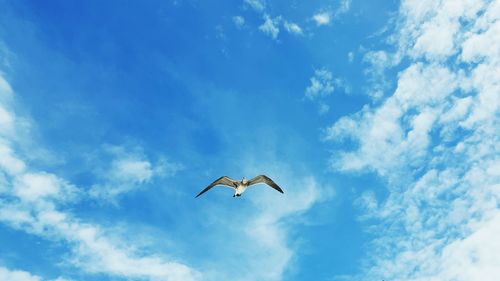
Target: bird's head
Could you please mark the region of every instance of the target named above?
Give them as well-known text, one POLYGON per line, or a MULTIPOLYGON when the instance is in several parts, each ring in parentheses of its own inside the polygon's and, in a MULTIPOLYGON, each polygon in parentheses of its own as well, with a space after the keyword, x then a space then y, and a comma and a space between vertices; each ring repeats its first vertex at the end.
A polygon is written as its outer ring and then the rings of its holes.
POLYGON ((248 181, 244 176, 241 182, 244 184, 248 183, 248 181))

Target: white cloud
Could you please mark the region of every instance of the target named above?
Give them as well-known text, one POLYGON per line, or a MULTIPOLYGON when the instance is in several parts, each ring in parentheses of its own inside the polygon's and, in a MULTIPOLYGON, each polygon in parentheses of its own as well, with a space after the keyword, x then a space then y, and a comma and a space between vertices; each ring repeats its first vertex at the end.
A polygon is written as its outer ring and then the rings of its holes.
MULTIPOLYGON (((43 279, 39 276, 34 275, 26 271, 20 270, 13 270, 0 266, 0 280, 11 281, 42 281, 43 279)), ((63 277, 59 277, 51 281, 71 281, 70 279, 62 278, 63 277)), ((44 279, 48 281, 50 280, 44 279)))
POLYGON ((328 113, 330 109, 330 106, 324 103, 320 103, 318 113, 321 115, 328 113))
POLYGON ((0 132, 5 132, 10 133, 13 129, 13 125, 14 121, 12 116, 5 108, 1 107, 0 108, 0 132))
MULTIPOLYGON (((285 190, 284 196, 271 190, 252 190, 246 191, 254 193, 249 198, 253 205, 257 207, 259 211, 255 216, 248 218, 243 230, 251 242, 244 249, 246 256, 247 274, 251 274, 250 280, 283 280, 283 274, 297 257, 297 249, 290 240, 290 229, 295 224, 305 222, 300 219, 300 215, 311 209, 314 205, 327 200, 333 196, 333 188, 329 186, 320 186, 314 177, 292 174, 290 167, 278 161, 269 161, 274 164, 265 167, 250 158, 244 174, 258 174, 259 169, 266 170, 285 190), (287 219, 287 223, 282 222, 287 219)), ((259 163, 263 160, 259 159, 259 163)))
MULTIPOLYGON (((272 38, 276 40, 279 34, 280 30, 280 24, 282 23, 285 30, 291 34, 302 35, 303 31, 301 27, 296 23, 291 22, 283 19, 282 16, 278 16, 274 17, 267 12, 266 6, 266 2, 262 0, 244 0, 245 3, 251 7, 256 11, 263 15, 264 22, 257 28, 261 31, 272 38)), ((237 27, 241 28, 245 23, 244 19, 240 16, 233 17, 233 21, 237 27)))
POLYGON ((76 188, 58 178, 52 174, 44 173, 34 173, 28 172, 16 177, 13 186, 13 194, 24 201, 29 202, 34 202, 48 198, 53 198, 63 202, 75 197, 78 192, 76 188))
POLYGON ((303 32, 301 28, 298 24, 289 22, 288 21, 284 21, 284 24, 283 24, 285 28, 289 33, 301 35, 303 32))
POLYGON ((340 3, 340 5, 336 12, 336 15, 338 15, 346 13, 350 10, 351 2, 351 0, 341 0, 340 3))
POLYGON ((295 256, 295 252, 288 241, 288 231, 286 226, 282 225, 282 220, 299 215, 309 209, 318 201, 319 195, 319 188, 313 178, 307 178, 300 181, 297 186, 290 185, 286 182, 281 184, 288 187, 288 192, 292 192, 297 196, 279 200, 272 194, 268 194, 261 196, 254 196, 253 201, 260 209, 259 215, 249 220, 245 227, 245 232, 251 241, 253 241, 252 246, 246 249, 253 258, 249 259, 247 263, 250 272, 254 275, 252 279, 265 280, 281 280, 287 267, 295 256))
POLYGON ((384 95, 384 91, 388 89, 390 84, 387 80, 385 70, 389 67, 393 66, 399 62, 399 57, 395 55, 390 54, 384 51, 367 51, 363 57, 363 61, 371 65, 364 72, 369 77, 369 81, 373 84, 368 94, 370 96, 376 100, 381 99, 384 95))
POLYGON ((500 11, 500 5, 498 1, 493 1, 490 5, 485 13, 475 24, 472 30, 465 36, 465 40, 462 45, 463 50, 461 55, 463 60, 467 62, 476 62, 484 58, 491 59, 497 59, 500 55, 500 51, 489 43, 493 41, 500 41, 499 35, 500 25, 498 19, 500 11))
POLYGON ((402 2, 400 10, 402 25, 398 39, 402 52, 406 52, 414 58, 423 57, 430 59, 441 60, 456 53, 459 49, 458 45, 467 34, 463 32, 461 22, 465 22, 474 20, 479 10, 483 9, 487 1, 466 0, 461 1, 445 1, 441 2, 431 1, 406 1, 402 2), (448 32, 443 33, 444 29, 448 32))
POLYGON ((370 51, 366 53, 363 60, 371 64, 371 68, 366 71, 381 71, 388 67, 392 65, 391 59, 389 54, 387 52, 383 51, 370 51))
POLYGON ((353 62, 354 58, 354 53, 353 52, 349 52, 347 56, 348 57, 348 61, 350 62, 353 62))
MULTIPOLYGON (((362 169, 368 166, 372 167, 382 175, 386 175, 391 170, 403 166, 410 161, 418 165, 422 155, 421 150, 427 149, 430 126, 437 117, 447 96, 457 89, 456 77, 447 69, 441 66, 416 63, 405 70, 400 74, 397 88, 393 96, 389 98, 376 110, 366 108, 362 115, 352 116, 350 123, 355 122, 361 127, 354 136, 360 143, 360 149, 352 153, 345 153, 341 155, 341 169, 362 169), (421 112, 409 115, 405 114, 413 109, 417 109, 421 112), (421 108, 422 104, 427 104, 431 106, 425 109, 421 108), (381 150, 388 150, 387 154, 380 154, 381 150), (416 153, 407 155, 405 151, 413 151, 416 153), (426 120, 431 124, 419 121, 420 120, 426 120)), ((329 131, 335 134, 328 136, 332 139, 341 139, 343 134, 353 135, 351 132, 344 132, 342 129, 347 121, 335 125, 329 131)))
POLYGON ((321 97, 325 97, 333 93, 334 89, 334 83, 333 76, 331 72, 325 68, 315 70, 314 76, 310 78, 310 86, 307 87, 305 91, 305 95, 308 99, 313 100, 321 97))
POLYGON ((25 170, 25 165, 23 161, 19 160, 10 147, 9 148, 8 142, 0 137, 0 169, 9 175, 13 175, 21 173, 25 170))
POLYGON ((29 272, 17 270, 10 270, 4 267, 0 267, 0 280, 17 281, 41 281, 41 278, 37 276, 30 274, 29 272))
POLYGON ((318 112, 321 116, 326 113, 330 110, 330 106, 324 102, 324 99, 329 96, 337 89, 342 89, 346 93, 350 93, 351 90, 350 87, 344 79, 338 78, 334 78, 332 74, 327 68, 322 68, 314 71, 314 76, 310 78, 310 84, 305 90, 305 97, 309 100, 318 102, 319 106, 318 108, 318 112))
MULTIPOLYGON (((0 222, 16 230, 26 232, 51 241, 64 244, 71 250, 65 257, 64 264, 77 267, 81 271, 87 274, 100 273, 105 275, 127 279, 143 279, 155 281, 166 280, 173 281, 198 280, 200 275, 197 271, 178 261, 173 261, 159 253, 146 252, 142 249, 134 247, 134 241, 129 238, 110 234, 105 228, 85 222, 65 210, 65 206, 77 197, 86 194, 78 191, 76 187, 54 174, 41 171, 33 171, 19 155, 13 151, 14 144, 21 147, 24 143, 17 143, 17 138, 12 137, 8 139, 0 138, 0 174, 7 187, 0 188, 0 222)), ((161 163, 160 168, 156 169, 148 162, 133 153, 128 153, 121 148, 112 148, 118 156, 111 165, 112 169, 108 176, 112 180, 119 181, 118 176, 125 182, 141 183, 150 180, 154 174, 167 174, 175 171, 178 166, 161 163)), ((31 281, 38 281, 42 278, 23 271, 13 271, 0 267, 0 280, 31 281)), ((10 89, 8 83, 2 78, 0 82, 2 89, 10 89)), ((17 120, 13 111, 8 112, 17 120)), ((5 105, 1 99, 0 105, 5 105)), ((58 280, 64 280, 61 276, 58 280)))
POLYGON ((170 177, 175 175, 180 171, 184 170, 185 167, 182 164, 168 160, 164 158, 161 158, 156 164, 154 168, 154 174, 163 177, 170 177))
POLYGON ((268 35, 273 39, 276 39, 279 33, 279 22, 281 21, 281 17, 275 17, 274 19, 269 16, 270 15, 265 15, 264 18, 264 22, 263 24, 259 26, 259 30, 268 35))
POLYGON ((359 138, 359 136, 356 129, 358 128, 359 113, 358 116, 349 116, 351 117, 346 116, 342 117, 336 121, 334 125, 326 129, 326 134, 325 139, 334 141, 341 142, 348 139, 359 138))
POLYGON ((117 159, 113 162, 110 177, 116 180, 121 179, 127 181, 141 183, 149 181, 153 175, 152 164, 146 160, 141 159, 127 158, 124 159, 117 159))
MULTIPOLYGON (((245 159, 234 163, 236 173, 249 176, 258 175, 263 171, 284 189, 284 195, 264 185, 257 185, 248 189, 236 205, 226 201, 226 189, 218 190, 220 196, 213 194, 212 199, 204 201, 203 209, 208 211, 201 214, 203 223, 208 229, 215 229, 204 234, 208 237, 217 237, 217 239, 208 239, 206 243, 215 243, 208 247, 219 249, 212 259, 218 261, 207 266, 214 274, 213 280, 234 280, 249 281, 253 280, 272 281, 284 280, 295 272, 296 261, 301 258, 303 244, 296 231, 305 224, 318 223, 314 221, 310 221, 307 212, 323 202, 330 200, 334 194, 334 188, 326 183, 319 181, 307 172, 297 168, 295 164, 280 160, 279 152, 265 144, 253 145, 251 149, 236 152, 239 159, 245 159)), ((232 134, 223 130, 220 134, 232 134)))
POLYGON ((0 101, 4 102, 9 99, 12 98, 12 89, 9 83, 6 81, 1 72, 0 73, 0 101))
POLYGON ((244 0, 245 3, 252 8, 258 12, 262 12, 265 10, 266 6, 266 2, 263 0, 244 0))
POLYGON ((111 162, 110 166, 96 171, 101 178, 102 183, 96 184, 90 189, 90 195, 97 198, 110 200, 114 203, 117 198, 121 194, 135 190, 150 182, 155 178, 175 175, 179 171, 183 169, 182 165, 165 159, 161 159, 153 164, 141 151, 140 147, 120 146, 107 147, 108 152, 111 153, 114 159, 111 162))
POLYGON ((330 23, 331 19, 331 13, 329 12, 320 12, 312 16, 312 18, 315 22, 317 26, 327 25, 330 23))
POLYGON ((121 238, 108 235, 104 230, 97 226, 81 222, 67 213, 61 212, 53 201, 41 199, 34 204, 27 204, 23 200, 19 203, 13 202, 2 202, 2 211, 0 215, 0 221, 14 228, 54 241, 63 242, 70 246, 72 254, 67 261, 70 265, 76 266, 87 273, 100 273, 127 278, 146 278, 150 280, 196 280, 197 273, 182 263, 168 261, 157 254, 139 254, 133 247, 131 241, 125 241, 121 238))
POLYGON ((231 19, 233 19, 233 23, 237 26, 235 27, 242 28, 245 24, 245 19, 241 16, 235 16, 231 19))
POLYGON ((12 98, 12 90, 9 84, 4 78, 0 71, 0 137, 4 136, 5 137, 11 137, 15 134, 16 119, 15 121, 14 116, 10 111, 10 106, 12 98))
POLYGON ((335 153, 334 168, 346 171, 374 171, 387 180, 389 196, 379 203, 371 193, 364 193, 357 202, 368 211, 366 215, 379 221, 375 227, 380 236, 373 241, 364 274, 357 277, 362 280, 495 280, 500 274, 499 260, 500 240, 494 238, 500 228, 500 176, 497 170, 500 165, 500 105, 498 97, 500 90, 500 50, 489 46, 500 46, 500 38, 497 31, 500 24, 500 1, 402 1, 397 32, 390 40, 399 47, 395 54, 371 52, 370 56, 378 72, 397 63, 405 56, 408 60, 408 66, 398 73, 396 90, 379 104, 364 107, 360 112, 342 118, 327 130, 327 138, 341 142, 348 139, 357 143, 354 150, 335 153))

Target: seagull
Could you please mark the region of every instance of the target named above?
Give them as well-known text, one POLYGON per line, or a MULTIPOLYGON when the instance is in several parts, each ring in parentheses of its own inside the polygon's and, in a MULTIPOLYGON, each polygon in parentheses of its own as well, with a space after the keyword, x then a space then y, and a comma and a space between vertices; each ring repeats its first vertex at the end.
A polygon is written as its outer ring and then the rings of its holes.
POLYGON ((199 193, 195 198, 199 197, 201 195, 213 187, 217 185, 221 185, 230 187, 234 189, 235 193, 232 197, 240 197, 243 192, 250 186, 255 184, 262 183, 267 184, 267 185, 281 193, 284 193, 282 189, 271 179, 265 175, 259 175, 250 180, 244 178, 240 181, 234 180, 226 176, 222 176, 213 182, 199 193))

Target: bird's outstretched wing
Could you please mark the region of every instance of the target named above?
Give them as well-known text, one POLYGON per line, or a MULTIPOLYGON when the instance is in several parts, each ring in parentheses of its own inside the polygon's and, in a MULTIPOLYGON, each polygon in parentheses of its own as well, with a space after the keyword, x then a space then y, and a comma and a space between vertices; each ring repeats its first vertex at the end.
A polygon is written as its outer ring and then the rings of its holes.
POLYGON ((249 181, 249 186, 254 184, 263 183, 264 183, 281 193, 284 193, 282 189, 271 179, 268 177, 264 175, 260 175, 255 177, 249 181))
POLYGON ((236 181, 226 176, 222 176, 213 182, 199 193, 195 198, 198 197, 204 193, 209 190, 213 187, 217 185, 223 185, 228 186, 232 188, 235 188, 236 186, 236 181))

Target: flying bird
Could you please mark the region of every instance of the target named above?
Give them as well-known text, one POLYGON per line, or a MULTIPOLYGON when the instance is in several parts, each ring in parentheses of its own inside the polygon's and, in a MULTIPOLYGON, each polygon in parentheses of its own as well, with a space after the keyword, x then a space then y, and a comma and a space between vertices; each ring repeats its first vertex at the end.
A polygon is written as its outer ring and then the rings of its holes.
POLYGON ((263 183, 267 185, 281 193, 284 193, 282 189, 270 178, 264 175, 259 175, 250 180, 244 178, 240 181, 234 180, 226 176, 222 176, 213 182, 199 193, 195 198, 198 197, 209 190, 213 187, 219 185, 223 186, 227 186, 235 190, 233 197, 240 197, 243 192, 250 186, 256 184, 263 183))

